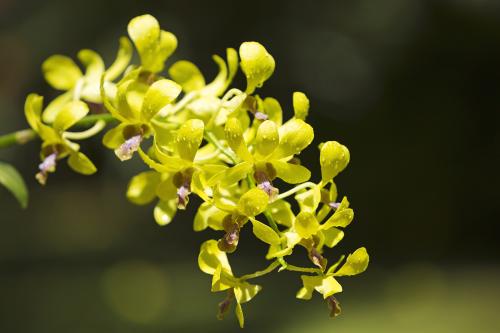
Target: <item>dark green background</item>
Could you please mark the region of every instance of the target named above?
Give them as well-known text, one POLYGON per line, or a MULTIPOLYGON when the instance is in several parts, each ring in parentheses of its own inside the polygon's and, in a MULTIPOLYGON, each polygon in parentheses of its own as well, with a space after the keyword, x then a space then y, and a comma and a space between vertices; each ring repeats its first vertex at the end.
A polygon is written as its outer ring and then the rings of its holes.
MULTIPOLYGON (((351 165, 338 179, 340 193, 348 195, 357 215, 339 250, 332 251, 331 257, 366 245, 371 255, 370 269, 360 277, 341 279, 345 291, 338 297, 345 313, 332 321, 318 295, 308 304, 293 298, 300 285, 299 275, 285 271, 259 280, 265 290, 244 308, 249 332, 499 332, 500 280, 499 252, 500 88, 500 2, 493 0, 454 0, 244 1, 37 1, 1 0, 0 9, 0 134, 26 127, 22 108, 27 93, 36 91, 50 99, 56 95, 44 82, 39 65, 54 52, 75 56, 80 48, 93 48, 102 54, 109 65, 130 18, 148 12, 159 18, 162 27, 178 35, 179 47, 169 63, 184 57, 198 64, 209 78, 217 72, 209 56, 249 40, 261 41, 277 61, 276 72, 259 94, 278 98, 291 117, 291 92, 304 90, 311 100, 310 122, 315 128, 316 141, 301 158, 318 172, 317 143, 334 139, 350 147, 351 165)), ((27 180, 32 198, 28 209, 23 212, 5 190, 0 190, 0 332, 236 332, 238 327, 232 314, 221 323, 215 319, 216 305, 224 296, 209 293, 210 277, 198 271, 196 257, 200 243, 217 236, 214 232, 192 233, 193 206, 166 228, 157 227, 152 218, 152 207, 138 207, 127 202, 124 194, 129 177, 146 168, 137 159, 123 165, 95 139, 82 145, 100 170, 92 177, 77 176, 61 164, 44 189, 33 178, 38 162, 38 143, 1 150, 0 159, 16 165, 27 180)), ((264 267, 264 248, 245 233, 240 249, 232 259, 237 273, 264 267)), ((243 88, 241 77, 236 84, 243 88)))

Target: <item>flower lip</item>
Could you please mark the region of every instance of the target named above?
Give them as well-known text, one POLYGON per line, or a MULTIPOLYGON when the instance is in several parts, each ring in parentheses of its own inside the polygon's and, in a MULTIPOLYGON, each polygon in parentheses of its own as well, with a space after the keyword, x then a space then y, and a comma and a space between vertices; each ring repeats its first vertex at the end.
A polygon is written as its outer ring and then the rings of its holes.
POLYGON ((50 172, 54 172, 56 167, 57 159, 57 152, 54 152, 49 155, 38 165, 40 172, 36 174, 36 178, 39 182, 40 184, 45 185, 48 177, 48 173, 50 172))
POLYGON ((116 149, 115 148, 115 153, 118 158, 122 161, 129 160, 133 157, 134 152, 136 152, 139 148, 143 138, 142 134, 138 134, 133 136, 128 139, 116 149))
POLYGON ((264 171, 256 171, 254 175, 255 179, 257 183, 257 187, 264 191, 269 197, 270 201, 274 201, 279 193, 279 190, 275 187, 273 186, 272 182, 264 171))
POLYGON ((338 209, 341 203, 339 202, 330 202, 329 201, 328 206, 331 208, 336 210, 337 209, 338 209))
POLYGON ((190 184, 186 182, 183 185, 178 188, 177 192, 178 204, 178 208, 181 209, 186 209, 187 205, 189 201, 189 194, 191 193, 190 188, 190 184))

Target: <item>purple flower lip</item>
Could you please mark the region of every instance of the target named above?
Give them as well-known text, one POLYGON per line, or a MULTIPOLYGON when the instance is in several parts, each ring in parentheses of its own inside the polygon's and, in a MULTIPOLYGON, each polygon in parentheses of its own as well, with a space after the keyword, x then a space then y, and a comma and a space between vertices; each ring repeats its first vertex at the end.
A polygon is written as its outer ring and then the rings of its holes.
POLYGON ((265 114, 259 111, 257 111, 254 113, 254 117, 259 120, 264 121, 268 119, 268 115, 265 114))
POLYGON ((185 184, 178 188, 177 192, 178 204, 178 208, 181 209, 186 209, 189 199, 188 197, 190 193, 190 188, 189 184, 185 184))
POLYGON ((340 204, 339 202, 331 202, 329 203, 328 204, 328 205, 330 208, 335 209, 335 210, 339 208, 340 204))
POLYGON ((133 157, 134 152, 136 152, 139 148, 142 141, 142 135, 138 134, 138 135, 133 136, 128 139, 121 145, 116 150, 115 148, 115 153, 118 158, 122 161, 129 160, 133 157))
POLYGON ((257 187, 265 192, 269 196, 270 200, 270 201, 274 201, 279 193, 279 190, 275 187, 273 186, 272 182, 268 177, 266 173, 261 171, 257 171, 254 176, 258 184, 257 187))
POLYGON ((55 152, 45 157, 45 159, 38 165, 40 172, 36 174, 36 178, 39 182, 40 184, 45 185, 48 177, 48 173, 50 172, 54 172, 55 170, 56 165, 57 161, 57 153, 55 152))

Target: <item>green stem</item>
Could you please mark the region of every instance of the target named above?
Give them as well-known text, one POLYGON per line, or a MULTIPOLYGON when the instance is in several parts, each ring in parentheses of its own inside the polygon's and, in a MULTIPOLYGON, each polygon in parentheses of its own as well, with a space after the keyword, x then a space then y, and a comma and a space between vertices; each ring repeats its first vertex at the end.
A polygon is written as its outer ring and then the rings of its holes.
MULTIPOLYGON (((0 136, 0 149, 9 147, 15 145, 21 145, 31 141, 38 137, 37 133, 31 129, 24 129, 20 130, 0 136)), ((97 122, 101 120, 107 124, 115 121, 115 118, 109 114, 99 114, 97 115, 90 115, 85 117, 75 124, 75 128, 86 128, 92 126, 97 122)))
POLYGON ((70 140, 83 140, 91 137, 97 134, 103 129, 106 127, 106 122, 103 120, 98 120, 93 126, 86 130, 79 132, 65 132, 63 133, 63 137, 70 140))
POLYGON ((205 138, 208 142, 212 144, 217 148, 225 155, 235 164, 237 164, 237 158, 232 152, 222 145, 214 134, 215 133, 210 132, 206 132, 205 134, 205 138))
POLYGON ((296 266, 295 265, 287 264, 286 268, 284 269, 291 271, 299 272, 312 273, 317 273, 321 274, 322 272, 320 269, 316 268, 312 268, 296 266))
POLYGON ((303 189, 310 188, 312 188, 316 186, 316 184, 312 182, 307 182, 302 184, 301 184, 291 189, 290 190, 280 194, 277 197, 278 201, 280 199, 283 199, 303 189))
POLYGON ((255 278, 263 276, 270 273, 275 270, 279 265, 280 267, 280 262, 278 261, 273 261, 268 267, 263 270, 255 272, 255 273, 244 275, 239 278, 242 280, 246 280, 255 278))

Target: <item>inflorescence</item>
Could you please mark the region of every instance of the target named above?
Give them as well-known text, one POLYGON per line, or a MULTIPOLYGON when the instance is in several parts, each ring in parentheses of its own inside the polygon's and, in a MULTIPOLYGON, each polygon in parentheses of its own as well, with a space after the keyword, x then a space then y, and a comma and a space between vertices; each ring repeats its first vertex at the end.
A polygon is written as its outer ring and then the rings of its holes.
POLYGON ((140 57, 140 65, 130 65, 134 46, 127 37, 122 37, 115 62, 107 69, 99 54, 87 49, 78 52, 78 59, 85 69, 84 73, 71 58, 60 55, 51 56, 42 65, 43 75, 52 87, 63 92, 43 109, 43 98, 33 93, 26 98, 25 112, 28 123, 42 140, 41 161, 36 178, 43 185, 63 158, 75 172, 87 175, 95 173, 96 167, 75 142, 95 136, 108 125, 104 120, 96 121, 92 127, 80 132, 67 131, 88 115, 91 106, 102 105, 117 125, 103 136, 103 143, 123 162, 138 154, 150 169, 132 177, 126 195, 131 202, 142 205, 158 200, 152 215, 160 226, 171 223, 177 211, 186 209, 193 194, 204 201, 198 208, 194 221, 194 231, 210 228, 220 232, 219 240, 208 240, 201 245, 198 261, 201 270, 212 276, 211 290, 228 294, 219 305, 218 318, 222 318, 234 302, 236 316, 242 328, 244 323, 241 304, 249 302, 262 288, 248 281, 277 270, 302 272, 302 287, 295 297, 306 300, 311 299, 314 290, 323 295, 333 317, 340 313, 340 305, 335 295, 343 290, 335 278, 359 274, 367 268, 369 259, 366 249, 362 247, 330 264, 325 256, 325 249, 335 247, 344 237, 344 230, 353 220, 353 212, 346 197, 339 199, 334 179, 349 163, 350 155, 347 147, 333 140, 319 144, 321 177, 318 183, 310 181, 311 173, 301 162, 298 155, 313 142, 314 130, 306 121, 309 110, 309 100, 303 92, 293 92, 294 117, 285 121, 278 101, 271 97, 264 98, 254 93, 272 75, 275 68, 275 60, 260 43, 243 42, 238 51, 228 47, 225 59, 214 54, 213 59, 219 68, 217 75, 209 84, 194 63, 183 60, 176 62, 168 68, 168 78, 161 75, 166 60, 177 48, 177 38, 171 33, 160 29, 159 22, 150 15, 143 15, 130 20, 128 33, 140 57), (268 245, 266 259, 271 261, 268 267, 255 273, 239 276, 233 274, 227 255, 237 250, 241 232, 244 227, 251 228, 256 238, 268 245), (304 248, 312 267, 299 267, 286 262, 287 258, 297 246, 304 248), (246 90, 229 87, 239 67, 246 78, 246 90), (284 183, 294 185, 285 192, 275 185, 284 183), (293 208, 289 198, 295 199, 293 208))

